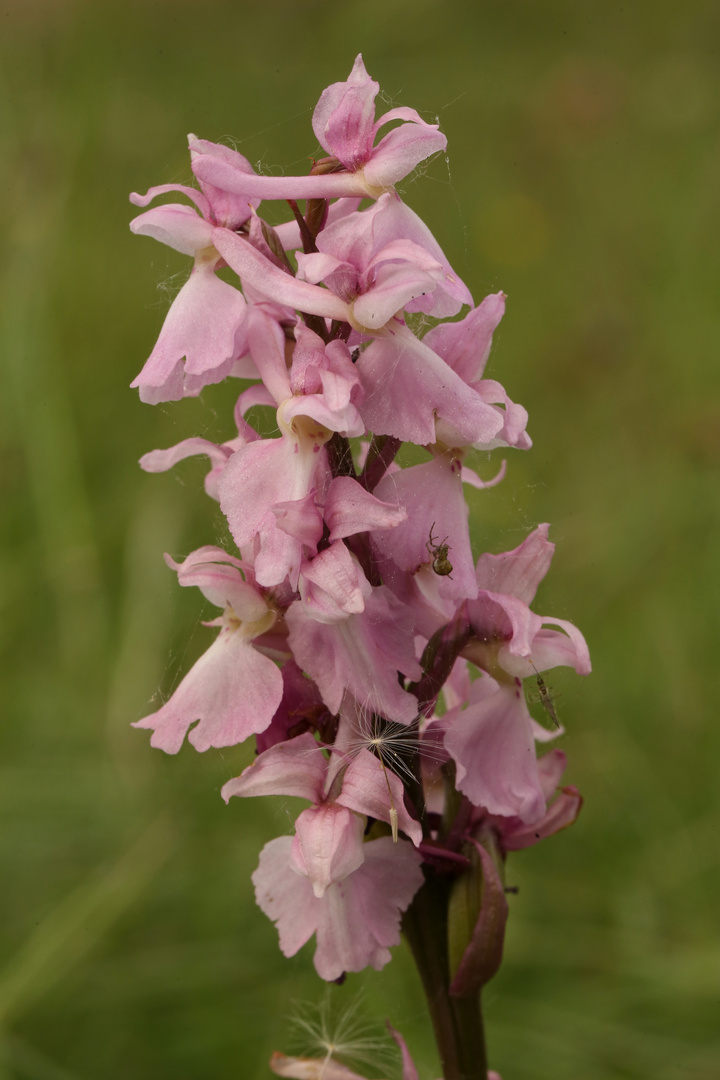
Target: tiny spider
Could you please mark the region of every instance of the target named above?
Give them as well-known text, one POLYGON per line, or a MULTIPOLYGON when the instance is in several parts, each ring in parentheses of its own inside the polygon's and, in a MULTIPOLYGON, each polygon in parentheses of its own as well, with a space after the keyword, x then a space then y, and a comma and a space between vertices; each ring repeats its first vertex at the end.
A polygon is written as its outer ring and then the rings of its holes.
POLYGON ((433 522, 430 531, 429 539, 426 543, 426 547, 432 559, 432 568, 435 573, 440 576, 451 576, 453 567, 448 558, 449 546, 446 542, 448 538, 447 535, 442 542, 436 543, 433 536, 435 522, 433 522))

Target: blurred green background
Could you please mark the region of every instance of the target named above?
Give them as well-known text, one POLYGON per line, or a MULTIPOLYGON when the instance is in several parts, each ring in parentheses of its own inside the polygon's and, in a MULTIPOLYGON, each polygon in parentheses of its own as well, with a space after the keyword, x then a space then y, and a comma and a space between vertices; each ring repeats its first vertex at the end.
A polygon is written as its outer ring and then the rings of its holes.
MULTIPOLYGON (((130 237, 128 192, 190 179, 185 133, 233 143, 263 171, 304 171, 316 146, 309 121, 321 89, 346 77, 358 50, 390 101, 439 117, 450 152, 402 187, 405 198, 426 220, 477 299, 502 287, 510 297, 488 370, 530 411, 531 453, 511 453, 505 485, 472 495, 477 551, 513 548, 537 522, 550 521, 558 555, 535 608, 577 622, 590 641, 595 674, 553 673, 573 781, 588 800, 577 827, 510 859, 511 911, 504 968, 485 994, 491 1063, 508 1080, 716 1080, 720 1075, 720 733, 716 720, 718 655, 719 338, 720 8, 715 2, 560 0, 367 0, 363 5, 295 0, 120 3, 2 0, 2 302, 2 696, 0 954, 1 1076, 7 1080, 148 1080, 267 1079, 270 1051, 294 1048, 288 1022, 297 1004, 324 996, 307 948, 289 962, 280 955, 274 928, 254 906, 250 877, 261 844, 289 827, 297 807, 279 800, 222 803, 218 788, 250 759, 247 747, 167 758, 130 726, 211 641, 197 590, 181 590, 160 557, 223 538, 223 518, 202 491, 202 461, 153 478, 136 468, 140 454, 193 434, 230 437, 232 387, 211 388, 198 400, 150 408, 127 388, 150 349, 189 261, 152 241, 130 237)), ((424 1080, 439 1074, 426 1015, 409 957, 401 946, 384 972, 353 976, 331 996, 405 1032, 424 1080)))

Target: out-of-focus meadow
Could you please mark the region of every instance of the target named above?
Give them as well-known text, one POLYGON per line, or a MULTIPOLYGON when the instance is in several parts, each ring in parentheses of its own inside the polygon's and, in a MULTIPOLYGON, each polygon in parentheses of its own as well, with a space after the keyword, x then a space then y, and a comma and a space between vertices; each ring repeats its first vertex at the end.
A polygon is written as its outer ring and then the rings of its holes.
MULTIPOLYGON (((368 0, 361 5, 300 0, 105 3, 4 0, 2 7, 2 330, 2 637, 0 1011, 3 1080, 261 1080, 271 1050, 294 1048, 287 1021, 301 1002, 322 998, 309 947, 288 962, 279 954, 275 929, 254 905, 250 876, 263 842, 289 829, 296 806, 278 800, 221 802, 218 789, 251 759, 248 747, 166 757, 130 726, 212 640, 198 591, 181 589, 161 558, 225 536, 220 510, 202 493, 203 462, 188 462, 166 476, 146 476, 135 465, 141 454, 193 434, 230 438, 232 386, 211 388, 197 400, 150 408, 128 389, 151 347, 189 260, 128 231, 130 191, 190 179, 185 133, 228 140, 264 171, 304 171, 317 148, 309 122, 320 90, 347 75, 358 50, 390 101, 439 117, 450 152, 403 186, 404 197, 425 219, 477 299, 502 287, 510 299, 488 369, 530 413, 531 453, 510 452, 505 484, 472 497, 476 551, 514 548, 537 522, 550 521, 557 559, 535 609, 575 621, 587 635, 596 669, 589 679, 553 672, 572 781, 587 798, 577 826, 510 860, 511 912, 504 967, 485 994, 491 1062, 507 1080, 715 1080, 720 1074, 720 727, 717 722, 719 553, 720 9, 715 2, 531 0, 368 0)), ((401 946, 384 972, 352 976, 331 995, 379 1023, 386 1016, 407 1036, 424 1080, 438 1075, 426 1013, 409 957, 401 946)), ((501 455, 478 465, 489 477, 501 455)))

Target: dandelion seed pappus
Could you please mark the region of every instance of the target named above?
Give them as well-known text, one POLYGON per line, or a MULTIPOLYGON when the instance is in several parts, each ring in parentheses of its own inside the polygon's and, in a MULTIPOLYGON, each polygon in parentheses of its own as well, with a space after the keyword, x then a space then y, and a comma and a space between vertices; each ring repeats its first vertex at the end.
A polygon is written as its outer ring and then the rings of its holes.
POLYGON ((449 546, 446 542, 448 538, 447 535, 442 542, 438 543, 435 540, 433 535, 436 522, 433 522, 431 527, 428 541, 426 541, 426 547, 432 559, 432 569, 439 576, 451 576, 453 567, 448 558, 449 546))

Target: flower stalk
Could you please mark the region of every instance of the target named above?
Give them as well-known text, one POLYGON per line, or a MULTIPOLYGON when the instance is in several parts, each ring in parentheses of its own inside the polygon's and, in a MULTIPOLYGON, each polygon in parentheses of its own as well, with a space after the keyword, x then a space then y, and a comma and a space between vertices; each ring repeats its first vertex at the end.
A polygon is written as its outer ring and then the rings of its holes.
POLYGON ((430 867, 425 867, 425 880, 403 918, 403 932, 411 949, 424 989, 445 1080, 487 1080, 487 1062, 480 991, 464 996, 453 996, 450 992, 451 978, 448 954, 448 911, 453 880, 430 867))

